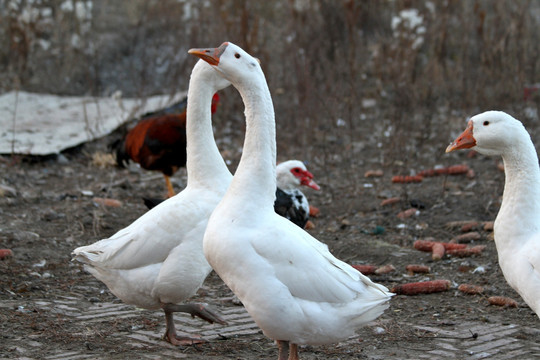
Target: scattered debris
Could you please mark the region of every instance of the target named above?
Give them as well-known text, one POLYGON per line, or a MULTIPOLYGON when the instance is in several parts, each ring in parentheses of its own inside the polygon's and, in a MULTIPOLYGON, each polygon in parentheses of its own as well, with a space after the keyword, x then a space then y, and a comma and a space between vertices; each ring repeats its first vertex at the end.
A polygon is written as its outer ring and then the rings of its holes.
POLYGON ((401 175, 395 175, 397 176, 393 176, 391 180, 393 184, 394 183, 417 183, 422 182, 423 178, 422 176, 417 175, 413 176, 401 175))
POLYGON ((449 250, 446 252, 450 255, 461 257, 465 257, 477 255, 480 255, 485 248, 487 246, 483 245, 476 245, 478 246, 463 248, 465 249, 457 249, 449 250))
POLYGON ((384 234, 385 230, 385 228, 381 226, 376 226, 371 230, 370 234, 375 235, 379 235, 384 234))
POLYGON ((364 173, 364 177, 368 178, 373 177, 382 177, 384 174, 385 173, 381 170, 368 170, 364 173))
POLYGON ((112 153, 96 152, 92 154, 92 158, 91 162, 93 166, 96 166, 100 168, 104 168, 116 166, 116 160, 113 154, 112 153))
POLYGON ((465 233, 470 232, 479 227, 479 223, 476 221, 471 221, 466 223, 461 226, 461 231, 465 233))
POLYGON ((450 287, 452 283, 448 280, 433 280, 431 281, 417 282, 397 285, 393 287, 390 291, 396 294, 401 295, 412 295, 433 293, 447 291, 450 287))
POLYGON ((518 307, 518 303, 514 300, 512 298, 501 296, 492 296, 488 298, 489 305, 493 305, 507 307, 518 307))
POLYGON ((472 247, 468 247, 468 245, 464 244, 448 242, 440 242, 428 240, 416 240, 413 245, 415 249, 422 251, 428 252, 432 252, 432 260, 441 260, 445 253, 455 256, 462 257, 478 255, 485 249, 485 245, 479 245, 472 247))
POLYGON ((430 267, 423 265, 414 264, 410 264, 406 266, 406 270, 410 276, 411 275, 418 273, 429 273, 430 271, 430 267))
POLYGON ((0 197, 8 196, 11 197, 15 197, 17 196, 17 192, 15 188, 2 184, 0 184, 0 197))
POLYGON ((380 206, 385 206, 394 204, 399 202, 402 200, 398 197, 393 197, 381 201, 380 206))
POLYGON ((41 261, 32 265, 32 267, 42 268, 46 265, 47 261, 44 259, 41 260, 41 261))
POLYGON ((380 267, 375 270, 375 274, 379 275, 383 274, 387 274, 388 273, 393 272, 396 270, 394 266, 392 265, 385 265, 380 267))
POLYGON ((411 206, 411 207, 419 209, 425 209, 426 207, 425 203, 422 201, 418 199, 410 199, 409 203, 411 206))
POLYGON ((452 243, 469 243, 473 241, 482 239, 482 235, 478 232, 474 231, 470 232, 468 232, 457 236, 451 240, 449 241, 452 243))
POLYGON ((0 249, 0 260, 4 260, 13 257, 13 253, 12 250, 8 249, 0 249))
POLYGON ((471 224, 478 224, 479 222, 475 220, 462 220, 458 221, 454 221, 448 222, 444 225, 447 229, 451 229, 462 228, 470 225, 471 224))
POLYGON ((484 266, 479 266, 475 268, 472 272, 473 273, 478 273, 482 274, 486 272, 486 270, 484 266))
POLYGON ((375 274, 375 270, 377 269, 377 266, 373 265, 367 265, 358 264, 354 265, 350 265, 354 268, 360 272, 364 275, 370 275, 375 274))
POLYGON ((482 286, 475 285, 469 284, 462 284, 458 286, 458 290, 466 294, 470 294, 472 295, 479 294, 483 293, 484 289, 482 286))
POLYGON ((447 167, 441 167, 433 169, 424 170, 417 173, 417 176, 428 177, 432 177, 442 175, 456 175, 467 174, 470 169, 467 165, 454 165, 447 167))
POLYGON ((467 247, 467 245, 465 244, 449 243, 434 241, 431 237, 430 240, 416 240, 413 245, 414 248, 418 250, 428 252, 432 252, 432 248, 434 244, 438 243, 443 245, 445 249, 445 250, 462 249, 467 247))
POLYGON ((432 260, 436 260, 434 261, 440 260, 443 258, 446 250, 443 244, 439 242, 434 242, 432 248, 432 260))
POLYGON ((106 198, 94 197, 92 200, 94 203, 105 206, 114 207, 120 207, 122 206, 122 202, 118 200, 109 198, 106 198))
POLYGON ((409 209, 402 211, 401 212, 397 214, 397 217, 401 219, 405 219, 410 217, 413 216, 420 214, 420 211, 415 208, 409 208, 409 209))

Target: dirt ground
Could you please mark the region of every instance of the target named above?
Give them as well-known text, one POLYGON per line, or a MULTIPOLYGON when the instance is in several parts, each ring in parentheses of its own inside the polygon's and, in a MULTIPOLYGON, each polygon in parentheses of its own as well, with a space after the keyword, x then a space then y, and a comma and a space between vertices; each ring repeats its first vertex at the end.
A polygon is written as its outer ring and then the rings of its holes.
MULTIPOLYGON (((505 175, 498 167, 496 159, 461 152, 446 156, 444 165, 467 164, 476 172, 474 178, 463 175, 430 177, 412 185, 391 183, 392 170, 373 160, 361 162, 353 169, 312 160, 308 166, 323 189, 319 192, 306 190, 311 203, 322 210, 311 233, 329 246, 336 256, 352 264, 393 265, 395 271, 369 277, 389 287, 409 282, 438 279, 450 279, 452 286, 445 292, 412 296, 398 295, 391 300, 391 306, 378 320, 359 331, 358 336, 340 344, 301 347, 301 359, 339 359, 508 358, 531 359, 540 356, 539 319, 506 283, 498 266, 495 246, 483 224, 496 218, 505 175), (480 235, 469 246, 486 245, 481 255, 469 257, 445 256, 441 261, 431 261, 431 254, 413 249, 413 241, 430 237, 447 242, 463 233, 460 226, 451 226, 450 221, 479 221, 473 229, 480 235), (486 298, 494 295, 511 297, 519 303, 518 307, 490 306, 486 298), (457 286, 464 283, 484 286, 483 295, 467 295, 457 290, 457 286), (423 264, 430 267, 430 273, 410 275, 404 268, 409 264, 423 264), (418 210, 416 215, 401 220, 396 214, 413 206, 418 210), (367 170, 384 170, 383 177, 364 177, 367 170), (381 200, 400 196, 400 202, 382 207, 381 200)), ((219 277, 212 273, 195 300, 209 303, 222 313, 231 314, 227 329, 181 315, 176 316, 178 330, 201 332, 209 341, 205 344, 176 348, 160 339, 164 329, 164 319, 160 312, 142 310, 123 304, 111 294, 105 286, 83 271, 81 266, 70 261, 70 253, 75 248, 107 237, 129 224, 146 211, 140 196, 163 196, 165 189, 161 175, 136 168, 99 167, 92 160, 92 154, 107 151, 107 145, 117 133, 66 152, 60 156, 40 159, 6 156, 0 157, 1 190, 0 203, 0 248, 12 249, 14 256, 0 262, 0 357, 12 359, 61 359, 188 358, 265 359, 277 357, 277 348, 252 323, 219 277), (123 202, 121 207, 108 207, 94 203, 93 197, 113 198, 123 202)), ((174 178, 177 191, 185 185, 185 171, 181 170, 174 178)), ((365 159, 376 159, 370 152, 367 145, 364 150, 365 159)))

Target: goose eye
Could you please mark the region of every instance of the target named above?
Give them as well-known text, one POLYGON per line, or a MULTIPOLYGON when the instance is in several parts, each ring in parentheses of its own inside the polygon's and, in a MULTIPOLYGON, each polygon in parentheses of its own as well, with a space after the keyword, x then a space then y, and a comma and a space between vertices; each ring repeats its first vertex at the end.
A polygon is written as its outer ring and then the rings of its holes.
POLYGON ((234 54, 235 58, 239 59, 241 57, 240 54, 236 53, 235 52, 235 56, 234 54))
POLYGON ((491 123, 488 121, 484 121, 483 124, 485 126, 487 126, 491 123))

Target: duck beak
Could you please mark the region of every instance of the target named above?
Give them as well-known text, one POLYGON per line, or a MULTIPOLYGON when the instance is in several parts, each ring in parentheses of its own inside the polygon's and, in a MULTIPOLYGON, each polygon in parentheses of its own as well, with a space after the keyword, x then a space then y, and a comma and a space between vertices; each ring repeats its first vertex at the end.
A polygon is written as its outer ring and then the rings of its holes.
POLYGON ((187 53, 197 56, 211 65, 215 66, 219 65, 220 57, 223 53, 228 45, 228 42, 225 42, 217 48, 198 48, 190 49, 187 53))
POLYGON ((476 141, 473 135, 473 126, 472 121, 469 121, 467 127, 463 133, 459 136, 447 147, 445 152, 448 153, 457 150, 471 148, 476 146, 476 141))
POLYGON ((313 176, 309 171, 305 171, 304 175, 301 179, 301 185, 307 186, 316 190, 320 190, 320 186, 313 180, 313 176))

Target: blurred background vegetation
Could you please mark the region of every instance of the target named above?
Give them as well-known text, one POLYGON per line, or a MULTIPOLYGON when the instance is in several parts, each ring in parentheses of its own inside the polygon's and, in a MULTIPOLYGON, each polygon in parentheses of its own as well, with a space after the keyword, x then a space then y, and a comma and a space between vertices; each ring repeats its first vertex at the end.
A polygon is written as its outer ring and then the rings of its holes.
MULTIPOLYGON (((191 69, 197 59, 186 55, 191 47, 216 47, 224 41, 232 41, 261 60, 273 96, 278 130, 278 159, 297 158, 325 167, 330 177, 334 168, 345 168, 354 175, 358 166, 373 163, 409 171, 414 164, 421 163, 427 167, 441 161, 446 145, 464 126, 465 117, 490 109, 504 110, 522 120, 534 136, 538 133, 539 91, 534 92, 534 85, 540 83, 540 2, 532 0, 456 0, 434 1, 417 0, 294 0, 268 1, 232 0, 115 0, 0 0, 0 92, 16 89, 57 94, 108 96, 119 90, 125 96, 145 96, 186 90, 191 69)), ((229 138, 243 139, 243 104, 234 89, 226 89, 215 125, 219 146, 237 154, 241 150, 229 138)))

